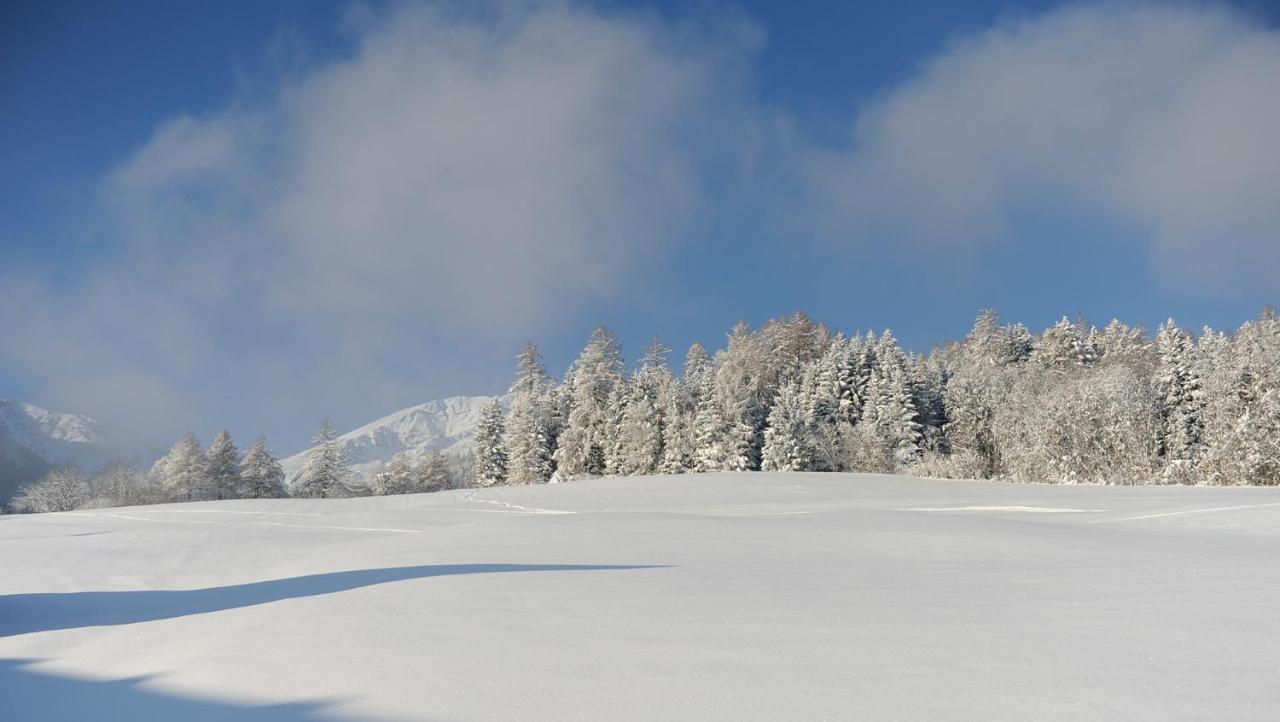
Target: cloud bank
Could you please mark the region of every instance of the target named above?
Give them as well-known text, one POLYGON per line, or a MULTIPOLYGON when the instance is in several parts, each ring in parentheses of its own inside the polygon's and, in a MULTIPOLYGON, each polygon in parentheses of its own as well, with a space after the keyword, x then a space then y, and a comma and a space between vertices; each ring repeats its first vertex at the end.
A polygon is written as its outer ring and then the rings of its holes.
POLYGON ((1109 220, 1149 247, 1160 273, 1212 283, 1261 282, 1274 289, 1280 254, 1280 88, 1280 34, 1221 7, 1106 4, 1071 7, 1041 17, 1009 21, 958 41, 923 65, 915 77, 892 89, 859 114, 847 150, 817 150, 809 168, 817 212, 833 232, 857 239, 875 235, 930 250, 969 250, 976 244, 1013 236, 1020 243, 1037 243, 1035 238, 1019 237, 1019 221, 1046 209, 1109 220))
POLYGON ((384 17, 353 18, 358 44, 352 56, 293 76, 267 101, 238 100, 217 113, 173 118, 103 182, 104 218, 120 247, 68 289, 24 269, 3 281, 4 325, 30 341, 5 350, 4 359, 45 380, 52 403, 109 416, 134 418, 172 435, 171 423, 192 423, 199 406, 210 416, 238 402, 270 418, 273 406, 306 407, 314 419, 327 407, 383 411, 477 381, 463 359, 486 354, 501 364, 514 342, 613 294, 649 269, 705 212, 698 160, 730 100, 720 92, 756 40, 747 23, 716 29, 672 26, 650 16, 602 13, 579 5, 513 4, 479 7, 407 5, 384 17), (453 375, 431 383, 422 374, 453 375))
POLYGON ((127 423, 162 437, 225 420, 243 431, 294 429, 293 445, 316 418, 332 412, 348 424, 438 394, 496 389, 507 368, 504 350, 661 279, 697 277, 669 267, 686 245, 710 244, 723 253, 782 253, 791 237, 753 249, 704 234, 711 218, 769 208, 856 249, 955 256, 972 253, 992 240, 1033 244, 1020 224, 1041 210, 1100 217, 1150 248, 1152 263, 1170 277, 1275 288, 1280 242, 1280 34, 1233 12, 1199 6, 1086 5, 1007 22, 956 40, 858 113, 846 148, 822 147, 784 129, 786 111, 757 101, 750 80, 762 34, 731 13, 700 24, 565 4, 417 5, 352 21, 357 43, 351 55, 291 74, 270 97, 239 97, 215 113, 172 118, 101 183, 103 240, 84 274, 27 267, 0 271, 0 321, 6 332, 0 363, 35 381, 46 403, 127 423))

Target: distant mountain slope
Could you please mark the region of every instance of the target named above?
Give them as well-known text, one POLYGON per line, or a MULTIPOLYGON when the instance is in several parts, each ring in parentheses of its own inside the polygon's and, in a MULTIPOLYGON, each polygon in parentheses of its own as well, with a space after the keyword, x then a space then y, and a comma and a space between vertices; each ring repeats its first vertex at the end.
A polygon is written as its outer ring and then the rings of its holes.
MULTIPOLYGON (((427 402, 398 411, 340 436, 342 447, 356 474, 367 479, 381 464, 403 451, 414 463, 429 451, 462 452, 468 451, 484 405, 496 397, 488 396, 459 396, 427 402)), ((305 450, 284 460, 282 464, 290 480, 301 468, 306 455, 305 450)))
POLYGON ((6 503, 21 485, 38 478, 52 467, 72 463, 92 471, 99 470, 115 458, 128 459, 144 465, 150 463, 158 454, 158 450, 124 433, 109 428, 91 417, 75 414, 53 412, 35 405, 13 400, 0 399, 0 504, 6 503))

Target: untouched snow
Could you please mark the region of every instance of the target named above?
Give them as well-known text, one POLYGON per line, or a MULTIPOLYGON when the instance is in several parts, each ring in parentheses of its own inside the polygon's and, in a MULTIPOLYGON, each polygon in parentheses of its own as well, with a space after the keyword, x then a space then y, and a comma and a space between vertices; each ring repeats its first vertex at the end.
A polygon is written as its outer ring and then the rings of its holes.
POLYGON ((1280 710, 1280 490, 1252 488, 1046 487, 856 475, 763 474, 613 479, 384 498, 209 502, 0 519, 0 717, 28 722, 71 719, 298 720, 1277 720, 1280 710))
MULTIPOLYGON (((428 451, 437 450, 453 453, 469 450, 485 404, 493 400, 493 396, 459 396, 428 402, 401 410, 342 435, 338 439, 356 475, 366 480, 384 463, 397 453, 403 452, 416 464, 428 451)), ((290 481, 304 465, 306 450, 281 461, 287 477, 290 481)))

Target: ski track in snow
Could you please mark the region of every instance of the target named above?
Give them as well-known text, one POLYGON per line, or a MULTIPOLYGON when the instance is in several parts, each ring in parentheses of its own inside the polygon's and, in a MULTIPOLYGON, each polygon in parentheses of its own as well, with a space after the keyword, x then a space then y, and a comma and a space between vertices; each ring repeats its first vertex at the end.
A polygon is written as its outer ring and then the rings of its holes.
POLYGON ((960 507, 936 507, 930 508, 922 507, 897 509, 899 511, 922 512, 1001 512, 1024 513, 1103 513, 1109 511, 1104 509, 1089 509, 1061 508, 1026 506, 962 506, 960 507))
MULTIPOLYGON (((252 525, 324 530, 406 533, 423 533, 423 529, 409 529, 385 527, 364 527, 309 524, 293 524, 282 522, 260 521, 245 521, 240 523, 252 525)), ((210 520, 184 519, 180 521, 174 520, 159 519, 109 512, 90 513, 78 512, 65 512, 66 516, 91 517, 107 517, 150 522, 161 522, 168 521, 183 524, 225 525, 226 522, 210 520)), ((162 511, 196 513, 204 513, 200 510, 154 510, 158 512, 162 511)), ((242 512, 246 514, 270 514, 273 512, 242 512)), ((299 514, 288 515, 303 516, 324 516, 319 514, 299 514)), ((223 513, 240 513, 232 511, 222 510, 223 513)), ((152 513, 151 509, 143 513, 152 513)))
POLYGON ((577 512, 568 510, 557 510, 535 507, 528 507, 498 500, 482 499, 475 498, 479 490, 468 493, 464 498, 464 501, 474 503, 484 503, 497 505, 504 508, 501 510, 486 510, 489 511, 498 511, 508 513, 541 514, 554 514, 561 515, 578 513, 577 512))
POLYGON ((1280 502, 1256 504, 1181 510, 1102 520, 1095 520, 1099 522, 1110 522, 1131 521, 1170 517, 1194 514, 1209 513, 1279 506, 1280 502))

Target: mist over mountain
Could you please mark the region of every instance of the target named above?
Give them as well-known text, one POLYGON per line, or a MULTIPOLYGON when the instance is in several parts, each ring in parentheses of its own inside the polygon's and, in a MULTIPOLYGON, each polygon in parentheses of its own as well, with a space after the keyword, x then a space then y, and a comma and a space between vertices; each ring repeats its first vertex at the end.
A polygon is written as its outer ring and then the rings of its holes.
POLYGON ((0 399, 0 504, 7 502, 21 485, 37 479, 54 466, 75 465, 91 472, 100 470, 113 460, 121 459, 146 467, 163 452, 163 448, 143 440, 124 430, 110 427, 89 416, 51 411, 36 405, 15 400, 0 399))

